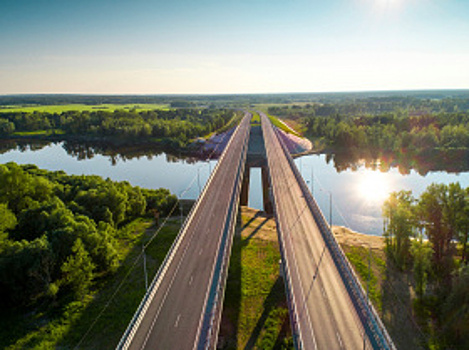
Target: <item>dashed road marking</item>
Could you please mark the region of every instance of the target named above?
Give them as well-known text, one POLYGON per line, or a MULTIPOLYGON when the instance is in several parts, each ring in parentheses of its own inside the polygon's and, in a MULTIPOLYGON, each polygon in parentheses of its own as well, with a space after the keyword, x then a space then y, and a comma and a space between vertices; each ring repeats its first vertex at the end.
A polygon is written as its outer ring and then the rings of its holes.
POLYGON ((340 335, 337 331, 336 334, 336 335, 339 342, 340 348, 343 348, 343 343, 340 335))
POLYGON ((180 313, 177 317, 176 321, 174 325, 175 328, 179 327, 178 326, 179 321, 181 316, 181 315, 180 313))

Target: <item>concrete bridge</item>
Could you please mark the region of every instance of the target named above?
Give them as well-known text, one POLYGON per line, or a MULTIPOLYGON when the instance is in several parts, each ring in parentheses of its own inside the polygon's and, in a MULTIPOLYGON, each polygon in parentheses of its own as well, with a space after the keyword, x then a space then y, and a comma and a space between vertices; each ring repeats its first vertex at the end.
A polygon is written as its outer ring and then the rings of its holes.
POLYGON ((366 295, 345 256, 334 238, 324 217, 298 171, 291 157, 268 118, 261 113, 261 124, 251 124, 251 114, 247 113, 233 135, 152 283, 121 340, 117 349, 212 349, 216 348, 228 267, 238 206, 247 204, 250 168, 260 166, 262 173, 264 207, 266 212, 274 214, 276 218, 283 269, 295 349, 391 349, 395 348, 375 310, 367 300, 366 295))

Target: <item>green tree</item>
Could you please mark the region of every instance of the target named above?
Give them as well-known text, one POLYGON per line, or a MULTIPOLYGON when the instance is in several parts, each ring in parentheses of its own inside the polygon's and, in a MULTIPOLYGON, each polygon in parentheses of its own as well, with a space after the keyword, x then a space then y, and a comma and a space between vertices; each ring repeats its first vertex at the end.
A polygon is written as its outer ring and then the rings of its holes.
POLYGON ((441 322, 448 347, 454 349, 469 349, 469 343, 469 316, 469 265, 464 265, 456 272, 454 277, 451 291, 443 304, 441 322))
POLYGON ((416 224, 413 204, 415 200, 412 196, 410 191, 400 191, 391 193, 389 198, 383 205, 383 214, 388 223, 384 233, 386 238, 388 252, 393 258, 399 268, 404 269, 409 259, 410 239, 414 234, 416 224))
POLYGON ((72 248, 72 254, 61 267, 61 271, 63 275, 61 283, 65 288, 70 290, 77 299, 81 299, 88 291, 93 278, 93 271, 95 267, 82 241, 78 238, 75 242, 72 248))
POLYGON ((1 244, 3 240, 7 238, 7 232, 5 231, 13 229, 16 225, 17 221, 16 217, 12 211, 10 211, 5 203, 0 203, 0 253, 1 251, 1 244))
POLYGON ((457 186, 451 186, 449 191, 447 186, 442 184, 431 184, 421 196, 418 204, 419 208, 420 220, 427 236, 432 245, 433 251, 433 266, 439 281, 448 281, 453 267, 454 246, 452 243, 458 222, 458 211, 460 207, 457 186))
POLYGON ((413 269, 414 277, 416 285, 416 291, 417 295, 420 299, 423 297, 426 287, 428 279, 428 275, 430 271, 431 267, 431 258, 432 250, 431 246, 428 242, 424 242, 420 236, 420 239, 412 241, 410 250, 413 260, 413 269))

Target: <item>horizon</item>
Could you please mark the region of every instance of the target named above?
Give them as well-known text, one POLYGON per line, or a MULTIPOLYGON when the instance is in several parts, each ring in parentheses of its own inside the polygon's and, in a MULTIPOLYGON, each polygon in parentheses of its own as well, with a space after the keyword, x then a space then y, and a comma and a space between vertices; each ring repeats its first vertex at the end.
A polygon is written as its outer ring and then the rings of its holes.
POLYGON ((436 89, 412 89, 390 90, 360 90, 338 91, 316 91, 294 92, 264 92, 246 93, 242 92, 238 93, 159 93, 143 93, 139 94, 133 93, 65 93, 61 92, 53 93, 18 93, 4 94, 0 93, 0 97, 43 96, 74 96, 121 97, 174 97, 211 96, 236 96, 287 95, 316 95, 339 94, 391 94, 402 93, 406 94, 423 93, 441 93, 446 92, 469 93, 469 88, 453 89, 451 88, 445 89, 434 88, 436 89))
POLYGON ((7 49, 0 53, 0 95, 60 94, 109 95, 214 95, 253 94, 312 93, 436 90, 469 90, 469 20, 469 1, 448 0, 443 3, 436 0, 332 0, 325 3, 317 0, 268 1, 202 0, 196 4, 187 0, 176 0, 172 2, 137 0, 131 3, 121 0, 83 1, 79 3, 65 3, 55 0, 45 3, 29 0, 16 1, 6 0, 0 6, 0 46, 7 49))

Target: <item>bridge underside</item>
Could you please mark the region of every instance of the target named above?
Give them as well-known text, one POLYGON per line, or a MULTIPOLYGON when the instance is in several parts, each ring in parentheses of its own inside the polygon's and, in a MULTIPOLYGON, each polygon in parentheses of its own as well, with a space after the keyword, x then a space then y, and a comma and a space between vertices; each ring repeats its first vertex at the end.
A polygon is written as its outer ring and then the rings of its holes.
POLYGON ((269 180, 267 158, 261 126, 255 124, 251 126, 251 128, 246 162, 240 198, 240 205, 247 206, 249 199, 249 188, 251 168, 261 168, 262 191, 264 212, 269 215, 273 215, 273 207, 269 193, 270 184, 269 180))

